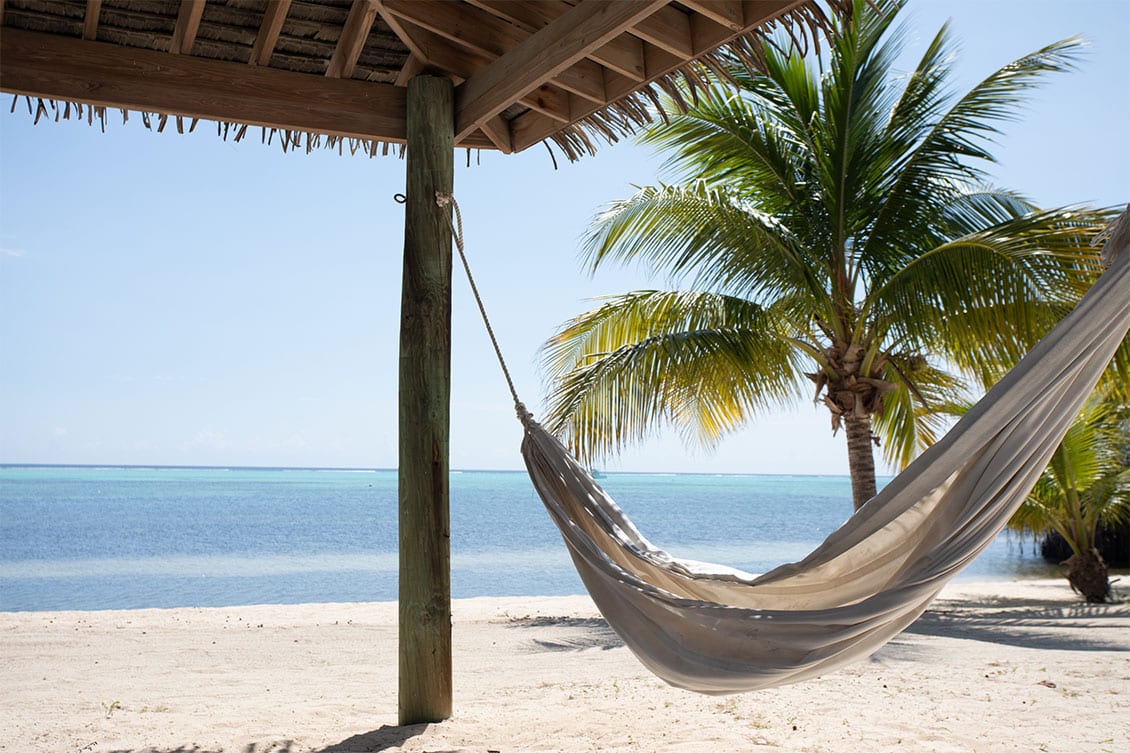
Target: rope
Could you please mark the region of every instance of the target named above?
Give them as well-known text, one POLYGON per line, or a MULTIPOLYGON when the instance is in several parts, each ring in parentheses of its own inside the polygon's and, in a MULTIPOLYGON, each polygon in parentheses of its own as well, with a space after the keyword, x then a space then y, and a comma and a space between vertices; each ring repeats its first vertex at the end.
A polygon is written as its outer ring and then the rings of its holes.
POLYGON ((436 202, 439 207, 444 208, 449 206, 453 207, 455 220, 453 225, 451 216, 447 213, 445 216, 452 231, 455 243, 472 292, 505 379, 513 399, 517 416, 524 426, 533 421, 533 417, 519 397, 479 292, 464 249, 463 228, 460 207, 452 194, 436 192, 436 202))

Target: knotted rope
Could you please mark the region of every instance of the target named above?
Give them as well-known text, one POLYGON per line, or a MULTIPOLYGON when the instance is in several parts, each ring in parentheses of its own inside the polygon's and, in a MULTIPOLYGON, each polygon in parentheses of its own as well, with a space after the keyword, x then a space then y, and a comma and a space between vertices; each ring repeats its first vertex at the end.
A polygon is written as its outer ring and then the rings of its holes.
POLYGON ((454 241, 472 292, 505 379, 513 399, 517 416, 524 426, 533 421, 533 417, 519 397, 479 292, 465 252, 461 214, 459 206, 453 195, 440 192, 436 192, 436 204, 441 208, 452 207, 454 216, 454 224, 450 215, 444 214, 453 233, 454 241))

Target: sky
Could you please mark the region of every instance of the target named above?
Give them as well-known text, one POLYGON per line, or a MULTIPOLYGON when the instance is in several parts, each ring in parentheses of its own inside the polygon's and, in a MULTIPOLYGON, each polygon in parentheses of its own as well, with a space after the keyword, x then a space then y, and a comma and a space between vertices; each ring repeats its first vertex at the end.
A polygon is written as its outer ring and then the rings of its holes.
MULTIPOLYGON (((6 94, 0 114, 0 463, 351 467, 396 467, 398 329, 404 209, 392 197, 405 189, 403 160, 344 156, 326 152, 287 154, 252 137, 239 144, 221 141, 205 122, 192 134, 147 132, 138 121, 109 118, 105 132, 74 121, 33 123, 22 105, 11 115, 6 94)), ((1044 205, 1125 205, 1130 196, 1130 3, 1123 0, 912 0, 901 18, 908 26, 905 58, 908 69, 948 17, 960 48, 955 64, 962 92, 1008 61, 1070 35, 1082 35, 1090 46, 1076 73, 1050 78, 998 140, 994 181, 1044 205)), ((570 165, 559 157, 557 168, 540 145, 518 155, 458 153, 454 191, 463 211, 467 252, 519 393, 537 415, 544 395, 538 348, 563 321, 591 307, 595 296, 663 286, 638 270, 606 268, 591 277, 578 263, 579 240, 601 206, 662 178, 660 154, 624 141, 570 165)), ((832 437, 826 410, 803 401, 762 417, 712 450, 686 446, 670 431, 607 461, 606 470, 652 472, 847 474, 843 435, 832 437)), ((520 426, 464 279, 454 279, 451 462, 454 469, 520 469, 520 426)))

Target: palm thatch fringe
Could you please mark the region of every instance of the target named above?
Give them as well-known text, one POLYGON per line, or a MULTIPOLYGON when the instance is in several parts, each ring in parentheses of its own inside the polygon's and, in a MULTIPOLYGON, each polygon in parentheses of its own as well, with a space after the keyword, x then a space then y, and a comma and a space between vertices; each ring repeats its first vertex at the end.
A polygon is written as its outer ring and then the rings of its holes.
MULTIPOLYGON (((598 141, 613 144, 660 118, 665 120, 671 105, 683 113, 696 101, 700 92, 706 91, 711 79, 730 79, 729 71, 735 63, 752 72, 764 69, 763 47, 768 44, 780 48, 782 40, 773 37, 782 28, 792 48, 804 55, 810 50, 820 51, 820 38, 835 33, 831 17, 849 17, 852 11, 852 0, 826 0, 822 5, 812 0, 696 59, 598 111, 562 129, 544 140, 552 155, 554 145, 570 162, 596 153, 598 141)), ((373 157, 393 155, 403 157, 405 144, 277 128, 261 127, 261 142, 269 146, 277 139, 284 153, 321 149, 336 150, 341 156, 348 148, 350 155, 363 154, 373 157)), ((108 108, 76 102, 16 95, 10 110, 14 112, 22 96, 36 125, 46 116, 56 121, 76 119, 92 125, 97 121, 104 133, 108 108)), ((178 134, 184 134, 184 122, 189 120, 188 133, 195 131, 199 119, 163 113, 139 112, 144 128, 162 133, 172 117, 178 134)), ((227 121, 214 121, 221 139, 239 142, 246 137, 249 125, 227 121)), ((121 111, 123 124, 129 122, 130 110, 121 111)))
MULTIPOLYGON (((277 139, 284 153, 304 149, 307 154, 316 149, 336 150, 342 156, 347 148, 351 155, 365 154, 371 157, 393 154, 403 156, 404 144, 277 128, 260 127, 261 143, 271 145, 277 139)), ((34 117, 33 124, 38 124, 44 117, 59 122, 63 120, 86 120, 88 125, 94 125, 96 120, 104 133, 110 108, 76 102, 15 95, 9 112, 15 112, 21 99, 26 101, 28 113, 34 117)), ((185 134, 185 122, 189 123, 187 133, 195 132, 200 119, 159 113, 121 109, 122 123, 127 124, 131 114, 140 115, 144 128, 162 133, 169 120, 173 120, 178 134, 185 134)), ((218 136, 223 140, 242 141, 251 127, 247 124, 228 121, 209 121, 215 123, 218 136)))

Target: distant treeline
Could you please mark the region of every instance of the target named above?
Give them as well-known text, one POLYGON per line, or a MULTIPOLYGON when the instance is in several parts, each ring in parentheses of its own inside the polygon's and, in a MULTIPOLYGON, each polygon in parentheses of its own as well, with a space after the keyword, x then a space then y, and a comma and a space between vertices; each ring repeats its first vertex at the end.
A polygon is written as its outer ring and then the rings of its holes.
MULTIPOLYGON (((1130 520, 1120 526, 1108 527, 1100 527, 1096 539, 1098 549, 1108 567, 1122 568, 1130 566, 1130 520)), ((1058 564, 1069 558, 1072 554, 1070 547, 1061 535, 1055 532, 1047 532, 1040 542, 1040 553, 1045 560, 1058 564)))

